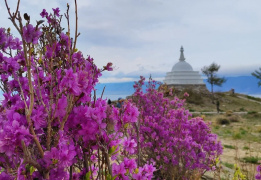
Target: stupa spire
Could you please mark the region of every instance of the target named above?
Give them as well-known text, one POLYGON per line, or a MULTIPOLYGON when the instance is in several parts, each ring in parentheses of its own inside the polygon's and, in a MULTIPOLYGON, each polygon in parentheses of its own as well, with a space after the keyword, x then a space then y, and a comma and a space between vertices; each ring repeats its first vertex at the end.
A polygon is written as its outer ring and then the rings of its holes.
POLYGON ((184 50, 182 45, 180 50, 181 54, 180 52, 180 56, 179 60, 181 61, 185 61, 184 52, 183 54, 184 50))

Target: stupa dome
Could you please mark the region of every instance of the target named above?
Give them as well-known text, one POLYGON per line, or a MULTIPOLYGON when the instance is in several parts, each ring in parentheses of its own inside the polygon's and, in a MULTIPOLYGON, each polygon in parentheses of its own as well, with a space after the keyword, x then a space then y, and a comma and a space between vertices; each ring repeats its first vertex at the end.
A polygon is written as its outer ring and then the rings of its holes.
POLYGON ((172 71, 193 71, 193 70, 192 66, 188 63, 184 61, 180 61, 174 65, 172 69, 172 71))

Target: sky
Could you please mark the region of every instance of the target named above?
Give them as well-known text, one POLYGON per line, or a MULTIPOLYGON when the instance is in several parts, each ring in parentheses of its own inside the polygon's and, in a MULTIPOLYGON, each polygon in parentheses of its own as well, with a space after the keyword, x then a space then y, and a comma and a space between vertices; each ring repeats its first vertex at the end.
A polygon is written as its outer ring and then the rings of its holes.
MULTIPOLYGON (((93 57, 98 67, 102 67, 111 61, 114 65, 114 71, 104 73, 100 80, 102 82, 121 82, 137 80, 140 75, 147 76, 151 74, 154 79, 159 80, 163 80, 167 72, 171 71, 174 64, 178 61, 180 53, 180 47, 184 46, 184 54, 187 62, 197 71, 201 71, 202 67, 209 65, 214 62, 221 66, 219 73, 223 76, 232 76, 249 75, 255 70, 261 67, 261 0, 253 0, 249 1, 245 0, 78 0, 78 11, 79 25, 78 29, 81 34, 78 40, 77 48, 82 51, 86 58, 88 54, 93 57)), ((21 0, 20 7, 20 13, 28 13, 31 17, 31 22, 41 19, 40 13, 44 7, 48 11, 52 11, 52 8, 60 7, 62 15, 66 10, 66 2, 70 4, 70 14, 72 29, 74 30, 75 19, 74 8, 74 1, 70 0, 66 1, 62 0, 21 0)), ((10 22, 4 1, 0 1, 0 22, 1 26, 6 28, 11 27, 12 33, 16 34, 15 30, 10 22)), ((16 7, 16 0, 7 0, 12 12, 16 7)))

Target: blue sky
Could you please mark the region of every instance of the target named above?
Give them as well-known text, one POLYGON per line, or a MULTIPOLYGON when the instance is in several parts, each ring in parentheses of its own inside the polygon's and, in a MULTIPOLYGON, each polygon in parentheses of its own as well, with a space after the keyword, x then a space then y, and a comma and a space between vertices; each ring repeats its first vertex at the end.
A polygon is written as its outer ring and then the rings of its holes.
MULTIPOLYGON (((108 62, 113 62, 115 70, 109 73, 104 73, 101 82, 119 82, 136 80, 141 75, 146 75, 151 74, 155 79, 162 80, 166 72, 170 71, 173 65, 178 61, 180 46, 183 45, 186 61, 191 64, 194 69, 198 71, 204 66, 215 62, 221 65, 220 74, 227 76, 248 75, 257 68, 261 66, 261 0, 255 0, 248 1, 244 0, 128 0, 78 0, 79 22, 79 30, 81 34, 78 43, 78 49, 82 51, 85 55, 90 55, 94 58, 97 65, 101 67, 108 62)), ((40 18, 39 14, 44 7, 48 12, 53 7, 60 7, 63 14, 66 9, 66 1, 71 5, 71 24, 74 24, 74 4, 72 0, 67 1, 61 0, 22 0, 20 9, 21 13, 28 13, 33 21, 40 18)), ((0 1, 0 20, 1 26, 6 28, 12 26, 8 19, 8 14, 5 8, 4 1, 0 1)), ((16 0, 8 0, 11 10, 15 8, 16 0)))

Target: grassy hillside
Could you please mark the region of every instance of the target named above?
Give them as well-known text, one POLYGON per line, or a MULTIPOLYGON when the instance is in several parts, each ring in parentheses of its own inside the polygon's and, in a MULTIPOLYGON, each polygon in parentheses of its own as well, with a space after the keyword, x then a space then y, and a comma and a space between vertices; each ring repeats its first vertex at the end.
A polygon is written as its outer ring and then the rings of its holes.
MULTIPOLYGON (((211 128, 213 133, 217 134, 220 141, 221 141, 224 148, 220 163, 220 170, 218 176, 223 180, 230 180, 234 175, 235 170, 234 166, 235 164, 239 167, 248 180, 254 179, 257 165, 261 163, 261 112, 261 103, 261 99, 241 94, 236 94, 232 95, 228 91, 223 93, 215 93, 215 101, 220 100, 220 109, 225 113, 219 114, 192 114, 195 116, 201 116, 206 122, 210 123, 211 128), (245 113, 234 113, 232 112, 247 112, 245 113)), ((186 106, 192 113, 195 111, 200 112, 216 112, 216 105, 211 102, 211 96, 208 94, 201 94, 190 91, 190 95, 187 99, 186 106)), ((218 179, 214 173, 207 173, 205 179, 218 179)), ((176 94, 181 97, 183 92, 180 92, 176 94)))
MULTIPOLYGON (((215 93, 214 98, 214 104, 212 103, 211 96, 210 94, 201 94, 197 93, 190 91, 192 92, 189 92, 190 96, 186 98, 187 100, 186 104, 186 108, 193 112, 197 111, 198 112, 215 112, 217 111, 216 104, 217 99, 220 103, 220 110, 224 112, 230 111, 235 112, 250 112, 254 111, 258 112, 261 111, 261 99, 246 95, 236 93, 232 96, 230 92, 215 93)), ((178 96, 182 98, 182 93, 181 92, 178 96)))

